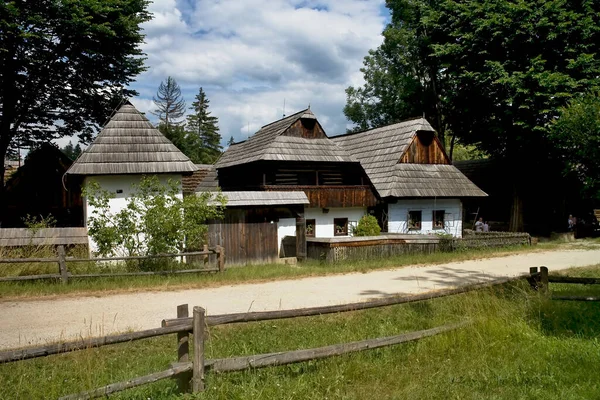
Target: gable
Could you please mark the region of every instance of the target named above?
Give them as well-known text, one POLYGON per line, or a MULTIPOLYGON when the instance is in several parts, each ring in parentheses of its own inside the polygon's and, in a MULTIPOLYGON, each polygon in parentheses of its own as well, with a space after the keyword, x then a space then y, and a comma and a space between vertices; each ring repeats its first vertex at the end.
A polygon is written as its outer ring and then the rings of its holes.
POLYGON ((300 118, 281 134, 283 136, 298 137, 308 139, 326 139, 327 137, 323 129, 316 119, 312 119, 300 118))
POLYGON ((400 158, 399 163, 426 164, 450 164, 449 159, 444 150, 439 140, 433 131, 418 131, 415 135, 402 156, 400 158))

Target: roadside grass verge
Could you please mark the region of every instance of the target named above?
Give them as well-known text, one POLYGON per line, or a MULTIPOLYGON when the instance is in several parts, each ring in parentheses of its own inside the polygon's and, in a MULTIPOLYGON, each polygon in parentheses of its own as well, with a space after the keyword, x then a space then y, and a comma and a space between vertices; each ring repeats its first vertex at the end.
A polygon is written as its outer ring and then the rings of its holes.
MULTIPOLYGON (((115 395, 116 399, 313 399, 513 399, 517 398, 538 399, 587 399, 600 397, 600 383, 597 378, 597 364, 600 357, 600 324, 600 307, 596 304, 570 303, 551 301, 530 290, 526 282, 522 281, 489 289, 416 303, 331 315, 212 327, 206 347, 208 359, 313 347, 391 335, 428 328, 467 319, 473 322, 469 327, 410 343, 322 360, 277 367, 224 374, 207 373, 207 391, 196 396, 178 394, 174 380, 162 381, 115 395)), ((31 399, 54 398, 165 369, 176 358, 176 337, 163 337, 8 364, 0 366, 0 398, 24 398, 31 399)))
MULTIPOLYGON (((409 254, 396 257, 358 261, 331 263, 309 261, 292 266, 283 264, 251 265, 228 268, 224 273, 205 273, 178 275, 122 277, 90 278, 71 278, 67 285, 63 285, 58 282, 46 281, 0 282, 0 300, 22 297, 34 297, 58 295, 78 295, 82 294, 97 295, 145 290, 179 290, 220 286, 220 285, 250 283, 316 276, 361 272, 365 273, 373 270, 402 267, 413 265, 431 265, 493 257, 500 257, 515 254, 558 249, 558 243, 544 243, 533 247, 515 246, 486 249, 472 249, 453 252, 439 252, 428 254, 409 254)), ((80 272, 93 272, 88 269, 81 268, 80 272)), ((0 263, 0 271, 5 271, 4 266, 0 263)), ((71 269, 73 263, 68 263, 68 268, 71 269)), ((56 272, 57 267, 53 266, 52 272, 56 272)), ((0 276, 6 276, 4 272, 0 276)))

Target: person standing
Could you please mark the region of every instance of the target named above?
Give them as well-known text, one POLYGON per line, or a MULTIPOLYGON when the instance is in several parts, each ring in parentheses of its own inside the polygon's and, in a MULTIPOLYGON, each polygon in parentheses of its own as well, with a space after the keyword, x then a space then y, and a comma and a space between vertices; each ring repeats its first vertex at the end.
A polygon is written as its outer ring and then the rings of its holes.
POLYGON ((478 232, 483 232, 484 225, 482 216, 480 217, 478 221, 475 224, 475 231, 478 232))

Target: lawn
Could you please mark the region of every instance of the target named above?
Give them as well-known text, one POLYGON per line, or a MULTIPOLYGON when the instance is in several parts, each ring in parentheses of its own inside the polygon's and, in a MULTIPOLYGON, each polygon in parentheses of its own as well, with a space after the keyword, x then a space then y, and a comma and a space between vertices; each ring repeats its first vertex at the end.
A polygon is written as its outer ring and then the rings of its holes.
MULTIPOLYGON (((175 382, 167 380, 124 392, 113 398, 130 399, 392 399, 583 399, 600 398, 600 382, 597 378, 597 368, 600 355, 600 304, 552 301, 530 290, 526 282, 520 281, 490 289, 410 304, 332 315, 214 327, 210 328, 210 338, 206 345, 208 358, 215 358, 305 348, 398 334, 464 320, 473 321, 469 327, 410 343, 312 362, 235 373, 207 375, 207 391, 197 396, 177 394, 175 382)), ((0 366, 0 399, 22 398, 33 399, 53 398, 164 369, 176 358, 175 336, 153 339, 8 364, 0 366)), ((551 284, 551 291, 591 292, 600 295, 600 288, 584 288, 580 286, 551 284)), ((600 265, 593 268, 571 271, 571 275, 600 275, 600 265)))
MULTIPOLYGON (((207 273, 179 275, 73 279, 66 285, 47 280, 41 281, 5 282, 0 283, 0 299, 4 300, 19 297, 37 297, 41 296, 90 294, 97 295, 122 292, 131 292, 143 290, 176 290, 211 287, 228 284, 236 284, 265 281, 356 272, 366 272, 378 269, 394 268, 412 265, 431 265, 482 258, 499 257, 513 254, 557 249, 559 245, 555 243, 545 243, 532 247, 517 246, 489 249, 473 249, 449 253, 443 252, 428 254, 413 254, 377 260, 356 261, 332 264, 310 261, 293 266, 280 264, 260 265, 252 265, 228 268, 224 273, 207 273)), ((56 264, 41 265, 37 264, 0 265, 0 276, 12 276, 37 273, 56 273, 57 268, 56 264)), ((74 272, 98 272, 88 263, 79 263, 74 269, 71 262, 67 267, 74 272)), ((106 266, 102 268, 114 269, 116 267, 106 266)))

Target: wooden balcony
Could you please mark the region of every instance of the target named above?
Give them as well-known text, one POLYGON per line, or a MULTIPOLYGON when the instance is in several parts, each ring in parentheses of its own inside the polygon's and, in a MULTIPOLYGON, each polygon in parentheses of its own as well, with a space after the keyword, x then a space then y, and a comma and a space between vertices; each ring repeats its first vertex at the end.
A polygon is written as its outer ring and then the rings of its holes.
POLYGON ((377 200, 370 186, 366 185, 342 186, 335 185, 327 186, 304 186, 282 185, 265 185, 260 188, 266 191, 304 191, 307 196, 310 203, 309 207, 314 208, 351 207, 371 207, 376 205, 377 200))

